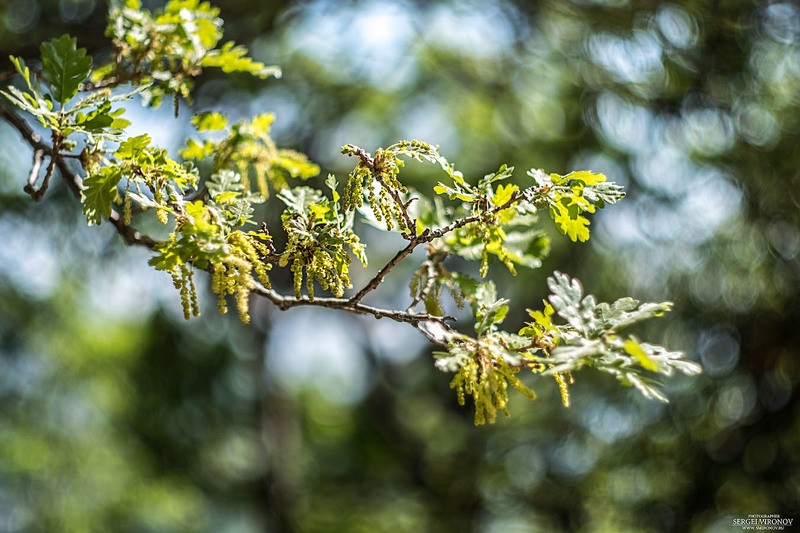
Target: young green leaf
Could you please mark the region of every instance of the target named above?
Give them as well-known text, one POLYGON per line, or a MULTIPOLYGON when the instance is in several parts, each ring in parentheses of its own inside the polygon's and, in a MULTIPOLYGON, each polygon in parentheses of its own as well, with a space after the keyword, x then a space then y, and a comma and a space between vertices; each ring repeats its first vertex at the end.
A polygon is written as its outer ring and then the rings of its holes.
POLYGON ((574 242, 583 242, 589 239, 590 234, 589 230, 590 220, 583 215, 587 213, 594 213, 597 208, 602 208, 607 204, 612 204, 624 197, 623 189, 614 183, 606 181, 606 177, 602 174, 589 171, 576 171, 563 176, 554 173, 548 175, 538 169, 532 169, 527 173, 534 181, 538 188, 529 190, 530 199, 537 203, 545 204, 559 231, 570 238, 574 242))
POLYGON ((561 233, 566 235, 574 242, 586 242, 589 238, 589 231, 588 227, 590 223, 588 219, 582 215, 582 211, 572 197, 562 196, 550 205, 550 213, 558 228, 561 233))
POLYGON ((77 49, 77 39, 64 34, 59 38, 55 38, 42 44, 40 48, 42 60, 42 69, 44 77, 49 84, 53 98, 62 104, 68 102, 78 91, 80 85, 88 76, 91 70, 92 62, 91 56, 87 56, 84 48, 77 49))
POLYGON ((551 178, 555 184, 563 184, 567 183, 571 180, 581 181, 586 185, 596 185, 606 181, 606 177, 601 173, 596 173, 586 170, 581 171, 574 171, 564 176, 559 175, 554 173, 550 175, 551 178))
POLYGON ((224 73, 240 72, 244 72, 263 79, 272 76, 276 78, 280 78, 282 74, 281 69, 276 66, 268 66, 263 63, 254 60, 246 55, 249 51, 242 45, 234 46, 234 42, 227 42, 220 49, 212 50, 202 59, 202 66, 207 67, 219 67, 224 73))
POLYGON ((659 369, 657 364, 646 352, 634 338, 624 341, 624 351, 636 358, 640 365, 645 369, 656 373, 659 369))
POLYGON ((121 168, 114 166, 108 166, 100 169, 98 173, 90 175, 84 180, 84 184, 85 188, 82 192, 83 209, 89 225, 95 224, 99 225, 103 219, 107 219, 111 215, 112 203, 117 194, 116 188, 122 177, 121 168))
POLYGON ((217 112, 208 112, 206 113, 200 113, 195 115, 191 120, 191 122, 199 132, 222 130, 227 126, 227 120, 225 116, 217 112))
POLYGON ((140 152, 149 146, 151 139, 148 134, 142 134, 142 135, 131 137, 121 143, 115 154, 119 158, 123 158, 135 159, 140 152))
POLYGON ((506 185, 502 185, 498 186, 492 199, 493 206, 499 207, 504 205, 510 201, 514 195, 519 189, 516 185, 510 184, 506 185))

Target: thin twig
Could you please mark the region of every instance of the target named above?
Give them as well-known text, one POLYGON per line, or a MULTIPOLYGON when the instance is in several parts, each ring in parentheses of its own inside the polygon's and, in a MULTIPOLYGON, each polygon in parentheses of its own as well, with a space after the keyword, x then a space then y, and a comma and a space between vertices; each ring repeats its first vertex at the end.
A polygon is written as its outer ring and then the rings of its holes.
POLYGON ((357 304, 365 295, 374 290, 381 284, 388 273, 403 259, 410 254, 419 243, 413 238, 404 248, 397 252, 395 256, 363 287, 360 291, 349 300, 353 304, 357 304))
POLYGON ((122 84, 128 81, 121 78, 115 77, 111 77, 97 82, 89 82, 83 83, 79 85, 79 90, 83 92, 93 91, 105 88, 112 88, 122 84))
POLYGON ((399 192, 388 185, 378 172, 374 172, 374 167, 371 171, 376 180, 388 193, 400 210, 403 221, 407 228, 407 232, 401 232, 401 236, 407 240, 412 241, 416 228, 416 223, 410 216, 407 209, 411 202, 403 202, 399 192))
POLYGON ((423 238, 422 242, 429 242, 459 228, 471 223, 480 221, 488 216, 492 216, 510 207, 515 203, 522 199, 525 195, 524 191, 517 191, 509 200, 501 205, 488 210, 459 219, 443 227, 424 233, 419 238, 423 238))
POLYGON ((423 287, 413 299, 406 311, 411 312, 421 302, 427 299, 434 287, 437 275, 437 270, 441 271, 441 264, 447 254, 436 249, 432 246, 428 246, 428 253, 427 258, 420 267, 426 269, 426 281, 423 287))
MULTIPOLYGON (((56 147, 54 147, 50 154, 50 162, 47 168, 42 182, 39 188, 36 190, 30 182, 24 189, 33 199, 35 201, 39 201, 48 190, 50 181, 56 166, 57 161, 59 161, 56 147)), ((55 142, 59 142, 57 138, 55 142)))
POLYGON ((41 166, 43 158, 45 151, 42 149, 35 149, 33 156, 32 168, 31 168, 25 189, 30 194, 28 190, 33 191, 41 166))

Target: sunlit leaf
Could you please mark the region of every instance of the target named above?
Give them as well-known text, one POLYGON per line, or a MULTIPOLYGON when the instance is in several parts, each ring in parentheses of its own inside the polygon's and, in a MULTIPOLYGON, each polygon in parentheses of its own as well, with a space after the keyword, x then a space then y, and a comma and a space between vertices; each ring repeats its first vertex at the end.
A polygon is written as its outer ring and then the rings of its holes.
POLYGON ((624 350, 629 354, 635 357, 636 359, 643 368, 650 371, 657 372, 659 368, 655 361, 649 357, 647 353, 642 348, 637 341, 632 338, 624 341, 624 350))
POLYGON ((99 224, 111 215, 112 207, 112 203, 117 195, 117 186, 122 177, 122 173, 118 167, 110 166, 101 168, 96 174, 89 175, 84 181, 84 190, 81 192, 83 204, 83 209, 89 224, 99 224))
POLYGON ((91 70, 92 58, 86 55, 86 49, 77 47, 77 40, 65 34, 59 38, 55 38, 41 45, 42 69, 44 77, 50 86, 53 98, 62 103, 69 101, 77 92, 80 85, 88 76, 91 70))
POLYGON ((227 120, 225 116, 217 112, 210 112, 206 113, 201 113, 194 116, 191 120, 191 122, 199 132, 221 130, 225 128, 227 124, 227 120))

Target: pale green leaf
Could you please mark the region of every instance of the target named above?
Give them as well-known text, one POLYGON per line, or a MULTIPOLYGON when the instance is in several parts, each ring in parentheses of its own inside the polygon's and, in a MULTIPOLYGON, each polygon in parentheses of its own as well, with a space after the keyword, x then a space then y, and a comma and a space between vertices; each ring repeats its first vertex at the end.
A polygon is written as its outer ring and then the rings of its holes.
POLYGON ((518 186, 511 184, 498 186, 496 191, 492 200, 493 205, 497 207, 502 206, 509 202, 517 191, 519 190, 518 186))
POLYGON ((276 66, 268 66, 263 63, 254 60, 246 55, 248 51, 244 46, 234 46, 234 42, 227 42, 220 49, 210 51, 202 60, 202 66, 207 67, 216 67, 221 68, 223 72, 227 73, 238 72, 245 72, 263 79, 272 76, 277 78, 281 77, 282 73, 280 68, 276 66))
POLYGON ((227 125, 227 120, 225 116, 217 112, 197 113, 191 120, 191 122, 199 132, 210 131, 215 131, 224 129, 227 125))

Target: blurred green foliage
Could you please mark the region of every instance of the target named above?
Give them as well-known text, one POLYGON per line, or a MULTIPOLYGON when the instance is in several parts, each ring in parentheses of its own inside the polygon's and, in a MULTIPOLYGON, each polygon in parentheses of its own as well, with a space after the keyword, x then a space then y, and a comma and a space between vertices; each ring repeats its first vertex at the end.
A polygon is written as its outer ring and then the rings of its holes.
MULTIPOLYGON (((670 382, 667 407, 640 400, 605 376, 585 377, 571 389, 572 408, 561 409, 556 390, 541 389, 537 402, 515 402, 515 417, 478 430, 447 389, 448 376, 432 370, 428 345, 403 326, 298 308, 281 315, 262 301, 251 309, 254 324, 247 329, 209 312, 199 321, 182 324, 168 281, 137 268, 147 254, 125 248, 110 228, 86 228, 76 202, 59 183, 38 206, 21 193, 31 160, 14 131, 0 123, 0 233, 5 237, 0 253, 0 531, 54 530, 221 531, 731 531, 731 519, 761 512, 800 518, 800 305, 800 112, 800 9, 790 2, 617 0, 440 2, 255 2, 220 1, 226 37, 249 46, 257 60, 283 67, 283 80, 266 82, 204 74, 195 93, 196 111, 224 111, 237 119, 273 110, 275 138, 343 177, 352 163, 338 154, 340 145, 385 146, 403 137, 431 141, 469 177, 483 176, 505 163, 522 168, 590 168, 626 185, 629 197, 595 217, 593 242, 579 245, 557 239, 541 270, 512 277, 497 269, 498 291, 537 309, 552 270, 568 271, 603 301, 628 293, 640 300, 674 300, 676 311, 641 334, 692 354, 706 369, 703 377, 670 382)), ((93 0, 11 0, 0 5, 0 55, 37 56, 39 43, 68 31, 97 58, 109 47, 102 35, 106 6, 93 0)), ((190 132, 188 121, 167 122, 169 106, 154 115, 131 109, 128 114, 177 149, 190 132)), ((414 265, 403 263, 374 298, 402 307, 414 265)), ((396 251, 392 242, 367 242, 376 266, 396 251)), ((409 164, 410 186, 435 186, 425 167, 409 164)), ((527 321, 522 307, 509 310, 506 325, 527 321)), ((290 278, 272 282, 291 288, 290 278)))

